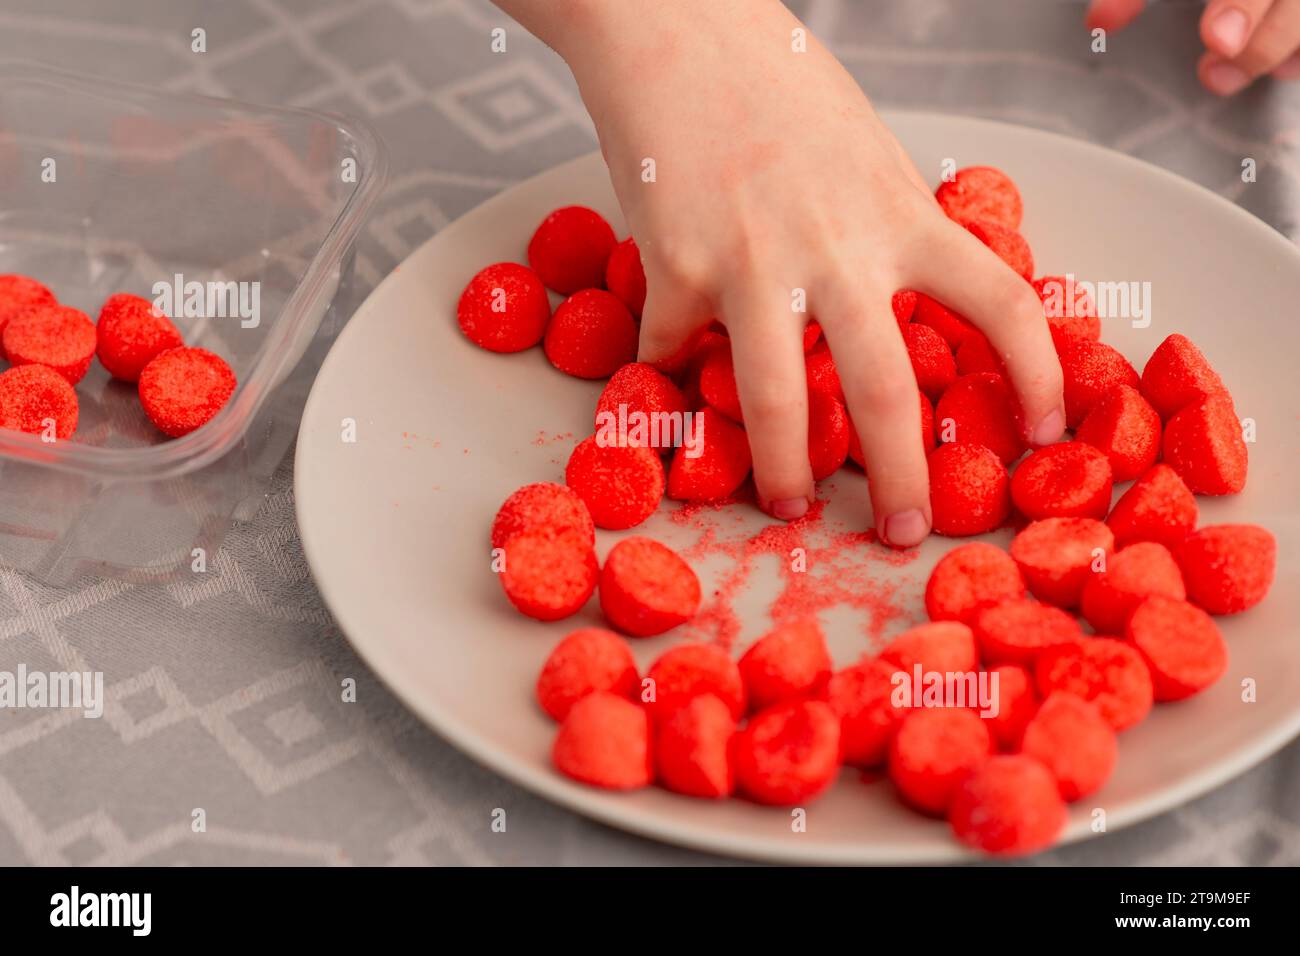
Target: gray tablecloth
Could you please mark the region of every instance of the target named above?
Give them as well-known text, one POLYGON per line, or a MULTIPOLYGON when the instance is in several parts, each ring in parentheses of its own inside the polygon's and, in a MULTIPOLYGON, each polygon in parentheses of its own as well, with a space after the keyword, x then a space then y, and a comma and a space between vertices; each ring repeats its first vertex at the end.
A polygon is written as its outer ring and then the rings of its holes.
MULTIPOLYGON (((365 670, 324 608, 302 556, 294 519, 291 465, 287 461, 257 518, 232 532, 203 583, 151 588, 96 580, 58 591, 0 569, 0 670, 51 668, 69 646, 105 676, 109 705, 101 721, 60 713, 0 712, 0 863, 192 864, 639 864, 716 862, 708 857, 642 840, 584 820, 512 786, 471 762, 422 726, 365 670), (358 678, 358 707, 337 707, 339 681, 358 678), (507 808, 509 835, 492 833, 492 811, 507 808), (191 828, 195 808, 205 812, 206 833, 191 828)), ((360 240, 358 272, 371 286, 430 234, 509 184, 594 148, 595 136, 562 62, 482 0, 5 0, 0 6, 0 53, 169 88, 364 115, 380 129, 392 153, 393 180, 360 240), (489 30, 509 24, 509 55, 490 53, 489 30), (207 29, 208 53, 190 53, 190 30, 207 29)), ((1099 56, 1090 52, 1079 3, 987 0, 806 0, 792 5, 840 56, 879 105, 982 115, 1052 129, 1128 151, 1222 192, 1290 235, 1296 231, 1300 87, 1268 86, 1226 103, 1202 93, 1194 80, 1199 5, 1161 3, 1099 56), (1244 155, 1259 161, 1258 182, 1246 188, 1238 173, 1244 155)), ((1147 823, 1036 858, 1039 864, 1300 864, 1300 744, 1293 743, 1261 766, 1189 805, 1147 823)))

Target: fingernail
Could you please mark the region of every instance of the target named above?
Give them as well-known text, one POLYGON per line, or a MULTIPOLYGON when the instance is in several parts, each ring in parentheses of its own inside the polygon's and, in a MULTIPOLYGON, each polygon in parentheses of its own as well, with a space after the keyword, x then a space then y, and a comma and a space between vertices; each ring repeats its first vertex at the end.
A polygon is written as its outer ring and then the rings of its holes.
POLYGON ((1234 57, 1244 47, 1249 27, 1248 17, 1238 8, 1229 8, 1213 19, 1209 26, 1209 32, 1219 45, 1219 52, 1228 57, 1234 57))
POLYGON ((921 510, 913 509, 889 516, 885 521, 883 527, 883 536, 887 544, 894 547, 905 548, 917 545, 925 538, 929 530, 928 523, 921 510))
POLYGON ((1043 418, 1034 429, 1030 437, 1031 444, 1039 447, 1054 443, 1059 440, 1064 432, 1065 420, 1063 413, 1059 409, 1053 411, 1043 418))
POLYGON ((802 517, 808 512, 809 504, 806 498, 792 498, 772 501, 770 507, 771 514, 780 520, 791 521, 802 517))
POLYGON ((1211 91, 1222 96, 1232 95, 1244 88, 1248 83, 1250 79, 1249 75, 1237 66, 1227 62, 1219 62, 1207 68, 1205 72, 1205 82, 1211 91))

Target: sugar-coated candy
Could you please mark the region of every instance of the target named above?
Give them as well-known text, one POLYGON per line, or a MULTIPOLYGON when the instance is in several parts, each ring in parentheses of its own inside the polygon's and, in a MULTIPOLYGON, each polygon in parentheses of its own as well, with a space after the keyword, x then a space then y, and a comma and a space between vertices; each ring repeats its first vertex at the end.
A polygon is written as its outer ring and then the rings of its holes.
POLYGON ((754 715, 734 740, 734 766, 737 788, 755 802, 773 805, 795 805, 817 796, 835 780, 839 768, 840 720, 828 704, 815 700, 794 700, 775 705, 754 715))
POLYGON ((1101 326, 1095 303, 1085 286, 1077 283, 1068 276, 1045 276, 1030 281, 1042 303, 1044 315, 1053 330, 1094 340, 1100 340, 1101 326))
POLYGON ((699 438, 698 454, 693 457, 691 449, 684 446, 677 449, 672 459, 667 481, 667 495, 674 500, 695 501, 715 501, 724 499, 736 491, 748 475, 752 462, 747 436, 743 428, 710 407, 698 412, 697 426, 699 438))
POLYGON ((1155 463, 1160 451, 1161 418, 1134 387, 1121 385, 1097 403, 1085 417, 1074 435, 1076 440, 1101 450, 1109 459, 1114 482, 1131 481, 1147 472, 1155 463))
POLYGON ((818 695, 831 677, 832 664, 823 634, 815 618, 805 618, 782 623, 753 643, 739 661, 739 669, 744 681, 750 708, 757 711, 790 699, 818 695))
POLYGON ((1129 615, 1145 598, 1157 594, 1179 599, 1187 597, 1179 565, 1166 547, 1154 542, 1138 542, 1118 551, 1106 561, 1104 569, 1090 576, 1081 593, 1080 612, 1098 634, 1122 634, 1129 615))
MULTIPOLYGON (((35 279, 19 274, 0 274, 0 342, 2 342, 4 328, 12 317, 33 307, 54 305, 58 302, 51 290, 35 279)), ((0 348, 0 358, 4 353, 0 348)))
POLYGON ((622 442, 656 448, 662 454, 672 450, 673 446, 670 440, 676 437, 664 427, 652 427, 655 422, 687 421, 683 416, 690 410, 687 400, 676 384, 650 364, 637 362, 624 365, 609 380, 597 401, 594 425, 597 432, 611 425, 622 442), (637 422, 647 422, 647 433, 643 435, 637 422))
POLYGON ((1104 518, 1110 507, 1113 485, 1112 470, 1106 454, 1091 445, 1080 442, 1063 442, 1036 449, 1018 465, 1011 477, 1010 490, 1012 501, 1018 511, 1031 520, 1055 517, 1083 517, 1104 518))
POLYGON ((1216 397, 1230 398, 1221 378, 1198 348, 1185 336, 1175 333, 1168 336, 1153 352, 1142 371, 1140 388, 1144 396, 1163 419, 1167 420, 1183 408, 1203 398, 1216 397))
POLYGON ((569 206, 554 210, 540 224, 528 244, 527 252, 529 264, 547 287, 563 295, 571 295, 581 290, 600 287, 605 279, 606 265, 616 244, 615 234, 604 218, 593 210, 580 206, 569 206))
POLYGON ((183 345, 182 336, 168 317, 146 299, 127 293, 119 293, 109 297, 102 306, 96 325, 97 348, 96 354, 100 362, 113 377, 128 382, 136 382, 145 365, 160 352, 183 345))
POLYGON ((946 215, 954 221, 991 220, 1009 229, 1019 229, 1023 212, 1023 204, 1018 190, 1013 181, 1003 171, 991 166, 971 166, 956 170, 951 179, 941 183, 935 192, 935 197, 946 215))
POLYGON ((1015 599, 984 609, 975 617, 972 628, 979 646, 981 658, 987 666, 1009 663, 1030 667, 1039 655, 1050 648, 1074 643, 1084 638, 1078 624, 1072 616, 1056 607, 1025 599, 1015 599))
POLYGON ((1116 545, 1122 547, 1138 541, 1154 541, 1172 549, 1191 533, 1197 524, 1198 510, 1194 495, 1174 470, 1166 464, 1157 464, 1142 476, 1118 499, 1107 518, 1107 523, 1114 535, 1116 545))
POLYGON ((891 307, 894 315, 899 324, 903 325, 911 321, 917 304, 918 294, 911 290, 898 290, 891 298, 891 307))
POLYGON ((1268 592, 1275 574, 1277 543, 1273 535, 1263 527, 1247 524, 1226 524, 1205 527, 1192 534, 1179 545, 1175 553, 1185 581, 1188 599, 1210 614, 1231 614, 1247 610, 1260 602, 1268 592))
POLYGON ((1212 685, 1227 669, 1227 647, 1217 626, 1205 611, 1187 602, 1163 596, 1153 596, 1142 602, 1131 614, 1126 629, 1126 638, 1141 654, 1151 674, 1155 701, 1162 702, 1184 699, 1212 685))
POLYGON ((573 528, 541 526, 512 535, 504 544, 504 560, 499 576, 507 598, 521 613, 542 621, 558 620, 572 615, 586 603, 597 586, 599 568, 594 549, 584 533, 573 528))
POLYGON ((711 694, 702 694, 692 699, 667 719, 659 729, 655 742, 656 769, 659 782, 670 791, 690 796, 711 799, 727 797, 733 793, 732 742, 736 732, 736 721, 723 701, 711 694))
POLYGON ((537 680, 536 695, 541 708, 556 721, 563 721, 575 703, 591 693, 605 691, 630 700, 636 699, 640 688, 637 668, 630 648, 620 636, 603 628, 587 627, 573 631, 557 644, 545 662, 537 680))
POLYGON ((605 529, 620 530, 636 526, 653 514, 663 496, 665 488, 665 475, 662 462, 656 451, 648 447, 602 443, 601 434, 587 437, 574 448, 565 469, 565 482, 584 502, 596 526, 605 529))
POLYGON ((522 531, 542 527, 562 528, 567 527, 578 531, 587 542, 594 544, 594 524, 585 503, 571 488, 555 483, 543 482, 526 485, 513 492, 500 507, 494 519, 490 532, 491 547, 502 548, 510 537, 522 531))
POLYGON ((571 707, 556 736, 552 750, 553 764, 564 774, 582 783, 607 789, 630 790, 649 785, 653 779, 652 733, 648 716, 643 708, 621 696, 602 690, 583 697, 571 707))
POLYGON ((967 442, 943 443, 928 456, 928 463, 933 531, 944 536, 967 536, 985 533, 999 527, 1010 514, 1009 480, 1005 466, 995 453, 983 445, 967 442))
POLYGON ((584 289, 573 294, 557 308, 546 329, 543 343, 546 356, 557 369, 575 377, 590 379, 605 378, 635 359, 639 332, 626 306, 613 294, 601 289, 584 289))
POLYGON ((1112 773, 1118 756, 1118 746, 1114 730, 1101 715, 1095 705, 1072 694, 1056 692, 1048 695, 1024 730, 1020 751, 1045 765, 1056 780, 1063 800, 1073 802, 1100 789, 1112 773))
POLYGON ((938 332, 926 325, 909 323, 903 327, 902 332, 918 387, 932 400, 937 400, 956 378, 956 367, 952 352, 938 332))
POLYGON ((1163 460, 1178 473, 1188 488, 1194 493, 1212 495, 1236 494, 1244 488, 1247 479, 1248 455, 1241 424, 1230 401, 1222 397, 1210 397, 1193 402, 1173 415, 1166 424, 1162 446, 1163 460))
POLYGON ((1026 447, 1018 405, 1005 379, 995 373, 977 373, 957 378, 944 392, 937 402, 935 414, 941 440, 980 444, 994 451, 1005 465, 1009 465, 1021 456, 1026 447))
POLYGON ((542 340, 551 316, 550 302, 541 280, 531 269, 513 262, 503 262, 488 266, 474 276, 462 292, 457 307, 457 321, 463 333, 475 344, 487 350, 502 353, 511 353, 530 348, 542 340))
POLYGON ((925 603, 928 616, 935 621, 954 620, 968 624, 980 610, 1008 599, 1024 597, 1025 584, 1017 563, 1005 550, 984 542, 971 542, 950 550, 939 559, 931 573, 925 588, 925 603))
POLYGON ((967 625, 958 621, 935 621, 913 627, 897 636, 880 651, 879 658, 911 676, 918 665, 923 672, 952 673, 966 673, 976 671, 979 661, 974 635, 967 625))
POLYGON ((1016 751, 1020 746, 1025 727, 1035 714, 1040 704, 1040 700, 1032 673, 1022 666, 1013 664, 1001 664, 988 668, 990 687, 995 674, 997 681, 997 713, 982 717, 999 748, 1006 751, 1016 751))
POLYGON ((896 665, 874 658, 847 667, 833 674, 827 684, 823 696, 841 720, 841 760, 847 765, 865 769, 882 765, 887 757, 889 744, 898 723, 910 708, 903 706, 895 706, 893 677, 897 670, 896 665))
POLYGON ((701 395, 710 406, 735 422, 743 422, 743 416, 734 369, 732 353, 729 345, 711 350, 700 369, 699 378, 699 386, 701 395))
POLYGON ((678 645, 667 650, 653 663, 647 674, 642 699, 657 724, 661 724, 689 701, 703 694, 712 694, 724 702, 734 719, 739 720, 746 711, 745 687, 736 662, 722 649, 711 644, 694 643, 678 645))
POLYGON ((852 428, 847 411, 841 401, 818 392, 808 392, 809 413, 808 440, 809 460, 813 478, 819 481, 830 476, 844 464, 847 458, 850 445, 852 428))
POLYGON ((955 352, 966 336, 974 327, 964 317, 927 295, 918 292, 911 322, 930 327, 936 331, 955 352))
POLYGON ((815 391, 841 402, 845 399, 843 388, 834 360, 828 348, 822 344, 818 345, 805 356, 805 375, 809 391, 815 391))
POLYGON ((633 238, 629 237, 613 247, 606 264, 605 275, 605 287, 625 304, 633 315, 640 319, 643 310, 647 292, 646 277, 638 248, 633 238))
POLYGON ((1138 374, 1124 356, 1107 344, 1088 338, 1054 331, 1053 338, 1063 374, 1063 394, 1067 427, 1077 428, 1095 405, 1121 385, 1136 387, 1140 384, 1138 374))
POLYGON ((963 707, 916 708, 902 720, 891 742, 888 763, 889 776, 904 801, 924 813, 940 816, 947 811, 956 789, 965 777, 989 759, 993 751, 993 740, 986 725, 973 710, 963 707))
POLYGON ((87 372, 96 349, 96 326, 84 312, 58 304, 33 307, 11 316, 0 335, 5 353, 12 365, 38 364, 47 366, 65 377, 71 385, 76 385, 87 372))
POLYGON ((1078 606, 1084 588, 1090 578, 1106 564, 1115 546, 1113 535, 1107 525, 1093 518, 1055 517, 1032 522, 1021 530, 1012 540, 1009 550, 1031 592, 1041 601, 1063 608, 1078 606))
POLYGON ((1007 374, 1005 363, 1001 357, 993 348, 991 343, 985 335, 972 328, 955 351, 955 368, 958 376, 965 376, 980 373, 994 373, 1006 380, 1007 374))
POLYGON ((699 581, 691 567, 674 551, 662 543, 645 537, 633 536, 620 541, 608 553, 599 579, 599 597, 602 610, 609 622, 621 631, 634 636, 649 636, 662 633, 692 618, 698 610, 701 594, 699 581))
POLYGON ((1101 715, 1117 733, 1144 720, 1152 709, 1154 696, 1152 676, 1144 660, 1131 643, 1113 637, 1098 636, 1052 648, 1039 655, 1034 668, 1035 684, 1043 696, 1061 692, 1071 694, 1096 705, 1101 715))
POLYGON ((993 757, 965 779, 955 791, 948 816, 953 833, 961 842, 987 853, 1011 856, 1031 853, 1045 848, 1054 842, 1067 823, 1067 810, 1054 777, 1040 762, 1022 754, 993 757))
POLYGON ((75 391, 64 376, 43 365, 22 365, 5 370, 0 376, 0 427, 35 435, 50 436, 58 440, 68 439, 75 433, 79 415, 79 403, 75 391))
POLYGON ((146 415, 161 431, 171 437, 180 437, 200 427, 217 415, 233 395, 237 384, 234 372, 221 356, 204 349, 193 347, 181 347, 159 353, 142 369, 138 382, 138 394, 146 415))
POLYGON ((1028 281, 1032 278, 1034 270, 1034 260, 1029 244, 1019 232, 994 221, 986 219, 967 220, 963 223, 969 232, 977 238, 1015 272, 1028 281))

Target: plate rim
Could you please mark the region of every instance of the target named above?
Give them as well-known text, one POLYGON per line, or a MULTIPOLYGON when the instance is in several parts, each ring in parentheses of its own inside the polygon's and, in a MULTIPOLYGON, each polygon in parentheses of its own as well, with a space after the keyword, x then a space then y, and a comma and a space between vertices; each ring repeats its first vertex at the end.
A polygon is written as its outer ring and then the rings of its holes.
MULTIPOLYGON (((411 250, 370 292, 338 336, 317 373, 301 417, 294 457, 294 510, 305 557, 320 596, 351 647, 381 683, 438 736, 477 763, 513 783, 576 814, 628 833, 693 850, 747 860, 800 864, 924 864, 987 861, 991 858, 952 843, 950 847, 910 849, 843 844, 809 844, 766 836, 739 837, 680 816, 667 821, 619 809, 619 794, 594 790, 498 753, 493 742, 460 722, 408 682, 380 642, 354 641, 352 629, 360 626, 323 581, 325 560, 304 517, 312 492, 303 480, 305 459, 312 442, 308 427, 323 399, 322 383, 361 325, 405 268, 456 225, 510 201, 513 193, 568 169, 601 161, 597 149, 522 179, 484 200, 411 250)), ((1159 788, 1152 795, 1134 799, 1107 815, 1107 834, 1168 812, 1242 775, 1300 735, 1300 706, 1266 734, 1178 784, 1159 788)), ((1152 163, 1093 142, 1055 132, 983 117, 918 110, 881 110, 886 125, 912 121, 966 124, 1056 141, 1157 176, 1190 193, 1209 198, 1251 230, 1284 248, 1300 268, 1300 250, 1281 232, 1218 193, 1152 163)), ((1074 820, 1048 851, 1095 836, 1084 820, 1074 820)))

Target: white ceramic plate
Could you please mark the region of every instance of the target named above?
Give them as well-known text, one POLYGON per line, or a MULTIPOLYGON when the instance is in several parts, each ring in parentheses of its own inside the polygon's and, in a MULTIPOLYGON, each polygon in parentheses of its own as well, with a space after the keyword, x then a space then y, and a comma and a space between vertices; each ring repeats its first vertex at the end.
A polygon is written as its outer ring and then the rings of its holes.
MULTIPOLYGON (((727 854, 784 861, 875 863, 952 861, 966 857, 942 824, 901 808, 886 780, 868 783, 849 772, 808 810, 806 832, 793 833, 790 812, 732 800, 710 804, 657 790, 615 795, 579 786, 556 774, 547 758, 555 728, 533 703, 532 683, 551 646, 574 626, 598 621, 595 603, 569 621, 544 626, 512 611, 489 568, 487 530, 499 502, 524 482, 559 480, 571 443, 589 433, 599 385, 561 376, 537 349, 515 356, 497 356, 469 345, 455 326, 455 301, 470 275, 493 260, 522 259, 532 228, 554 207, 577 202, 597 208, 623 233, 621 216, 598 154, 550 170, 491 199, 422 245, 376 289, 342 333, 319 374, 302 421, 296 464, 297 507, 305 551, 325 599, 358 652, 409 708, 463 751, 524 787, 600 821, 663 840, 727 854), (342 441, 343 420, 356 420, 356 442, 342 441)), ((1165 706, 1122 737, 1120 766, 1104 790, 1075 807, 1065 840, 1089 837, 1092 809, 1104 808, 1110 832, 1176 805, 1242 772, 1300 731, 1300 673, 1296 427, 1296 364, 1300 357, 1300 253, 1282 236, 1221 198, 1166 172, 1108 150, 1038 131, 972 119, 900 113, 891 122, 920 169, 937 174, 942 160, 1001 166, 1015 178, 1026 200, 1024 224, 1042 275, 1072 271, 1084 279, 1151 281, 1153 320, 1150 329, 1111 319, 1103 334, 1139 366, 1166 334, 1183 330, 1201 345, 1234 391, 1240 413, 1257 421, 1248 489, 1234 499, 1202 499, 1202 522, 1253 521, 1269 526, 1280 539, 1279 579, 1266 603, 1246 614, 1220 620, 1232 652, 1229 672, 1212 690, 1182 704, 1165 706), (1248 677, 1257 683, 1257 701, 1243 703, 1241 685, 1248 677)), ((955 542, 932 537, 914 563, 898 569, 875 562, 862 573, 905 614, 885 628, 888 634, 921 620, 920 590, 931 566, 955 542)), ((863 478, 845 471, 835 477, 826 522, 841 528, 870 526, 863 478)), ((821 616, 839 664, 870 650, 861 612, 839 608, 821 616)), ((736 604, 746 624, 743 644, 761 632, 777 578, 765 565, 736 604)), ((667 504, 641 531, 687 548, 699 531, 669 518, 667 504)), ((753 508, 718 517, 727 533, 752 533, 765 523, 753 508)), ((642 667, 682 636, 671 634, 635 643, 642 667)), ((707 590, 721 564, 715 559, 699 563, 707 590)), ((599 533, 601 557, 620 535, 599 533)))

